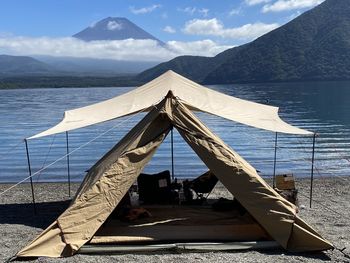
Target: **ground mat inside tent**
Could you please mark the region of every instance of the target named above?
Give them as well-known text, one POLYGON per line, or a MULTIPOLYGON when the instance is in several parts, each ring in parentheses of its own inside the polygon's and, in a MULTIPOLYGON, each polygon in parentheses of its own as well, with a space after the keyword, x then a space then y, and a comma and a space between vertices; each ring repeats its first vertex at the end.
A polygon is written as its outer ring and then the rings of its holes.
POLYGON ((256 222, 248 213, 241 216, 237 210, 219 212, 214 210, 209 206, 166 206, 154 205, 143 207, 150 212, 151 216, 147 218, 138 219, 131 222, 123 222, 117 219, 109 218, 97 232, 90 242, 90 244, 113 243, 124 244, 181 241, 244 241, 271 240, 268 235, 256 222))

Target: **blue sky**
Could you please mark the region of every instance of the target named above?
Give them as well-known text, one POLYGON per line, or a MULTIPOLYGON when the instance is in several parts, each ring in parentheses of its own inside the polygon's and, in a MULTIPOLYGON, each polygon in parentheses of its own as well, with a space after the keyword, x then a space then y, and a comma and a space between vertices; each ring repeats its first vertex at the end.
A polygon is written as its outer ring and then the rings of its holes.
MULTIPOLYGON (((200 0, 156 1, 152 0, 140 1, 103 0, 97 1, 75 0, 2 0, 0 12, 0 53, 6 53, 23 55, 40 54, 46 54, 74 56, 83 56, 77 49, 87 48, 87 56, 99 57, 96 46, 92 47, 67 38, 88 26, 106 17, 125 17, 164 42, 168 42, 172 53, 167 55, 165 50, 157 59, 164 60, 178 54, 188 54, 213 55, 229 47, 236 46, 251 41, 277 27, 286 23, 298 15, 323 2, 323 0, 200 0), (66 52, 62 49, 61 45, 71 45, 72 49, 66 52), (77 50, 73 51, 75 45, 77 50), (17 44, 18 48, 14 48, 17 44)), ((118 48, 124 48, 134 44, 130 41, 123 43, 109 43, 107 47, 118 51, 118 48)), ((135 42, 135 49, 140 48, 141 42, 135 42)), ((146 48, 152 48, 150 43, 144 43, 146 48)), ((110 56, 110 54, 99 54, 103 57, 110 56)), ((152 57, 152 51, 148 55, 152 57)))

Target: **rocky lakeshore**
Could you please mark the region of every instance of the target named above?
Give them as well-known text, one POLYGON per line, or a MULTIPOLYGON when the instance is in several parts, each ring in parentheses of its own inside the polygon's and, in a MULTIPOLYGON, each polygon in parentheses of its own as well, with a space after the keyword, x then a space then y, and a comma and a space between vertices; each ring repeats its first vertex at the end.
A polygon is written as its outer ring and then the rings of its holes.
MULTIPOLYGON (((66 184, 60 183, 40 183, 35 185, 35 193, 38 215, 34 215, 31 200, 30 184, 22 184, 0 196, 0 261, 3 262, 10 258, 31 241, 45 228, 62 213, 69 204, 68 189, 66 184)), ((334 178, 316 178, 314 184, 314 201, 309 209, 309 191, 310 183, 309 179, 300 179, 296 182, 298 190, 300 213, 301 217, 338 248, 343 250, 345 254, 350 255, 350 177, 338 177, 334 178)), ((289 253, 282 249, 272 249, 274 250, 252 251, 215 252, 208 253, 188 252, 135 253, 108 255, 84 255, 78 254, 72 257, 59 259, 40 258, 35 262, 146 262, 254 262, 320 262, 324 261, 343 262, 349 262, 350 258, 345 255, 337 249, 320 253, 303 253, 297 254, 289 253)), ((213 195, 222 196, 228 195, 226 190, 220 185, 215 188, 213 195)), ((0 193, 12 185, 10 184, 0 184, 0 193)), ((72 184, 72 194, 78 189, 79 184, 72 184)))

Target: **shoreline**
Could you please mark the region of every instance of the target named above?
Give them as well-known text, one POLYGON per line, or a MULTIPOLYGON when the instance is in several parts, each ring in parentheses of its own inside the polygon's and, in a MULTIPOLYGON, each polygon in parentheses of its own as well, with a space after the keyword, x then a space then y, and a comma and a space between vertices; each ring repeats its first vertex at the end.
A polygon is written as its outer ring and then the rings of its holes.
MULTIPOLYGON (((335 175, 331 176, 325 175, 327 176, 322 176, 314 175, 314 182, 315 180, 324 179, 344 179, 346 180, 350 178, 350 175, 335 175)), ((69 184, 67 183, 69 182, 61 180, 63 181, 47 181, 33 182, 34 185, 41 184, 69 184)), ((310 176, 300 176, 298 177, 294 177, 295 181, 295 182, 302 181, 311 180, 310 176)), ((271 175, 272 176, 265 175, 260 177, 265 180, 271 185, 272 180, 273 176, 271 175)), ((0 185, 13 185, 17 183, 19 182, 17 181, 13 181, 1 182, 0 180, 0 185)), ((177 177, 178 180, 188 179, 192 180, 198 177, 193 176, 195 177, 177 177)), ((73 184, 79 184, 83 181, 84 177, 81 178, 83 179, 78 181, 76 180, 71 180, 70 183, 73 184)), ((29 180, 24 182, 19 185, 21 185, 30 184, 29 180)))
MULTIPOLYGON (((0 90, 37 89, 53 89, 76 88, 112 88, 139 87, 146 83, 145 82, 133 79, 126 75, 104 76, 97 76, 89 75, 85 76, 73 75, 61 76, 57 75, 49 76, 45 75, 41 76, 36 76, 24 75, 22 76, 0 76, 0 90)), ((345 83, 350 82, 350 78, 348 79, 322 79, 324 80, 316 79, 295 79, 278 81, 254 82, 255 81, 248 82, 220 83, 212 84, 200 83, 200 84, 205 86, 228 85, 269 85, 301 83, 331 83, 338 82, 345 83)))
MULTIPOLYGON (((30 183, 25 183, 12 189, 0 197, 0 262, 5 261, 30 242, 59 216, 69 204, 68 187, 67 183, 36 183, 35 193, 38 215, 34 215, 31 200, 31 192, 30 183)), ((325 238, 329 240, 338 248, 347 248, 343 251, 350 255, 350 177, 335 178, 315 178, 312 208, 309 208, 309 180, 303 179, 296 179, 296 186, 299 192, 298 197, 300 210, 299 215, 325 238)), ((79 254, 69 258, 59 259, 41 258, 40 262, 148 262, 158 261, 163 262, 196 262, 205 260, 211 262, 272 262, 314 262, 327 261, 346 262, 350 260, 337 250, 332 250, 319 253, 304 253, 300 254, 290 253, 282 249, 274 249, 263 251, 252 250, 248 251, 220 252, 188 252, 182 253, 172 252, 150 253, 144 254, 134 253, 110 255, 83 255, 79 254)), ((218 195, 225 197, 225 187, 218 185, 213 193, 214 196, 218 195)), ((80 183, 71 183, 71 196, 73 197, 80 183)), ((9 184, 0 184, 0 192, 6 189, 9 184)))

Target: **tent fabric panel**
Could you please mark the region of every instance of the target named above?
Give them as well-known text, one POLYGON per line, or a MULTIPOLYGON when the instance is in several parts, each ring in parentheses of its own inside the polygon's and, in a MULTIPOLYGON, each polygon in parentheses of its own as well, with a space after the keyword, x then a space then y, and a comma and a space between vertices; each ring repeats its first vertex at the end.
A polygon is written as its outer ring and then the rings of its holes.
POLYGON ((331 249, 333 249, 333 246, 327 241, 317 235, 315 235, 309 231, 303 228, 297 224, 294 224, 293 229, 288 248, 289 251, 294 252, 315 251, 321 251, 331 249))
POLYGON ((68 244, 76 251, 84 244, 91 239, 94 234, 108 217, 135 181, 145 165, 149 162, 154 153, 165 137, 164 133, 156 139, 144 146, 127 152, 120 157, 103 175, 92 187, 83 193, 80 197, 75 200, 74 204, 69 208, 59 217, 58 221, 63 230, 64 237, 68 244))
MULTIPOLYGON (((111 213, 136 179, 144 167, 149 161, 170 130, 171 126, 167 118, 164 121, 164 115, 160 113, 159 109, 153 107, 153 110, 149 113, 110 151, 93 167, 86 177, 89 180, 84 180, 83 185, 77 194, 73 204, 57 219, 63 231, 65 239, 72 249, 76 251, 85 243, 89 240, 111 213)), ((164 102, 159 105, 160 109, 164 102)))
POLYGON ((88 189, 78 198, 73 203, 57 220, 54 227, 50 227, 43 232, 37 239, 18 253, 16 257, 29 257, 42 256, 53 257, 70 256, 76 253, 80 247, 90 240, 94 234, 109 216, 120 201, 137 178, 143 168, 151 158, 157 148, 165 137, 163 133, 159 138, 140 148, 125 153, 116 163, 112 165, 94 185, 88 189), (124 169, 127 165, 128 169, 124 169))
POLYGON ((53 257, 68 256, 72 255, 72 251, 67 250, 66 244, 62 237, 62 232, 57 223, 57 221, 55 221, 44 231, 29 245, 24 248, 17 253, 16 257, 41 257, 39 256, 53 257))
POLYGON ((247 125, 271 131, 294 134, 309 135, 314 133, 293 126, 281 120, 278 114, 278 108, 233 97, 210 89, 196 83, 172 71, 168 71, 155 79, 131 91, 111 99, 83 107, 71 110, 65 112, 62 121, 53 127, 47 130, 30 137, 26 139, 32 139, 72 130, 103 122, 142 111, 148 111, 154 105, 161 101, 170 90, 189 107, 193 110, 205 112, 247 125))
POLYGON ((214 134, 198 121, 194 115, 180 105, 177 105, 177 111, 173 111, 173 115, 175 126, 181 135, 207 166, 218 178, 223 184, 239 201, 247 210, 271 236, 285 248, 287 247, 288 241, 291 231, 296 211, 296 207, 284 199, 268 185, 257 173, 254 168, 236 153, 227 146, 214 134), (187 132, 188 128, 192 132, 187 132))
POLYGON ((110 166, 117 161, 121 154, 129 149, 134 149, 149 143, 150 138, 154 138, 157 134, 168 133, 169 131, 169 124, 167 121, 163 121, 163 117, 159 115, 158 109, 153 107, 150 113, 149 113, 135 126, 107 153, 95 164, 94 164, 85 177, 79 189, 78 190, 75 198, 79 197, 80 195, 95 184, 96 182, 110 166), (160 120, 154 123, 155 118, 160 120))
MULTIPOLYGON (((107 153, 103 158, 105 162, 98 162, 105 167, 100 167, 104 172, 99 175, 97 174, 98 179, 92 181, 85 181, 85 186, 81 187, 75 199, 71 205, 57 220, 57 224, 61 229, 60 234, 64 240, 65 251, 71 251, 70 254, 63 254, 58 251, 50 251, 44 254, 50 257, 68 256, 73 254, 83 245, 91 239, 94 234, 104 222, 114 209, 141 172, 144 167, 149 161, 170 130, 170 122, 163 122, 163 117, 158 110, 152 111, 144 118, 147 121, 141 122, 139 129, 134 129, 125 136, 129 140, 123 140, 119 147, 107 153), (120 153, 111 158, 108 158, 115 153, 120 153), (159 121, 150 121, 157 117, 159 121)), ((45 242, 47 236, 51 236, 54 230, 49 228, 41 235, 44 236, 36 241, 36 245, 44 250, 47 245, 45 242)), ((26 252, 25 256, 37 256, 37 254, 31 254, 32 243, 22 250, 26 252)), ((97 170, 91 170, 87 176, 88 177, 97 170)), ((17 254, 18 257, 24 254, 17 254)))
POLYGON ((308 225, 296 216, 296 207, 282 197, 259 176, 254 168, 228 146, 219 138, 206 127, 185 107, 179 103, 171 116, 176 127, 181 135, 207 166, 218 178, 223 184, 239 201, 257 221, 280 245, 286 249, 296 246, 300 246, 300 251, 329 249, 333 246, 318 234, 308 225), (295 244, 290 243, 290 239, 292 235, 297 236, 302 233, 306 236, 298 239, 293 238, 295 244), (299 231, 294 234, 294 226, 300 224, 300 227, 305 232, 299 231), (307 244, 303 247, 303 238, 308 238, 307 244))
POLYGON ((294 252, 302 252, 306 250, 309 251, 321 251, 335 248, 328 240, 326 240, 300 218, 297 215, 293 227, 291 236, 288 245, 288 250, 294 252))

